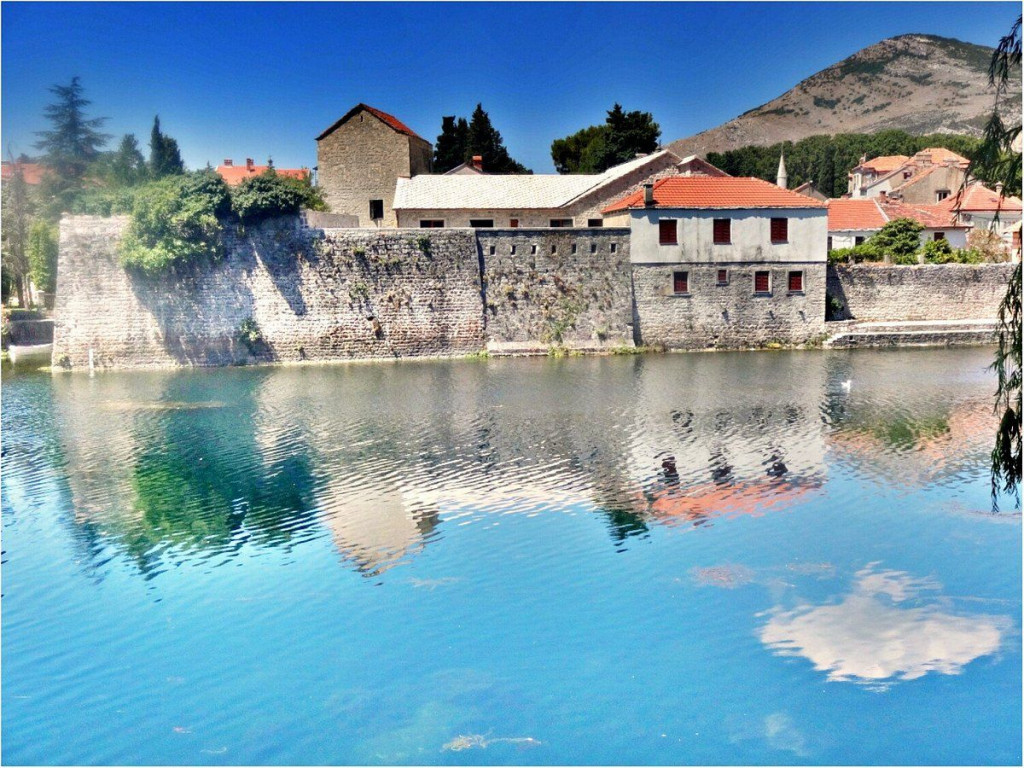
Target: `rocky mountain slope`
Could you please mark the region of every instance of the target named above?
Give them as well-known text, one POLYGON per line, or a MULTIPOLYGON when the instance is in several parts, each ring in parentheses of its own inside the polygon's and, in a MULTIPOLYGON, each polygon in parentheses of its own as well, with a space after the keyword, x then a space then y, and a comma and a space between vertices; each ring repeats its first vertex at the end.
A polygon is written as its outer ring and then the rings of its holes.
MULTIPOLYGON (((956 133, 979 137, 994 104, 994 90, 988 83, 988 68, 993 49, 948 38, 919 34, 911 34, 883 40, 809 77, 779 97, 713 129, 671 143, 667 147, 681 156, 724 151, 750 145, 768 145, 818 134, 867 133, 896 128, 913 134, 956 133)), ((1018 72, 1002 111, 1006 119, 1021 119, 1021 80, 1018 72)))

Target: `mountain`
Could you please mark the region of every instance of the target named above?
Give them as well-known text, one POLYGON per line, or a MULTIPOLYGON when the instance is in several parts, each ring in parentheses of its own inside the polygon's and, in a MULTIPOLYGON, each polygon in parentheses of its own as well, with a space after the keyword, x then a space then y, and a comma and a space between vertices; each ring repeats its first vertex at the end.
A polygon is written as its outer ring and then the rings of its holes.
MULTIPOLYGON (((867 133, 897 128, 913 134, 954 133, 980 137, 994 103, 994 89, 988 84, 988 67, 994 49, 947 38, 921 34, 909 34, 883 40, 807 78, 781 96, 715 128, 673 142, 666 147, 681 156, 721 152, 749 145, 768 145, 787 140, 796 141, 814 134, 867 133)), ((1021 112, 1021 82, 1019 69, 1001 111, 1005 119, 1019 120, 1021 112)))

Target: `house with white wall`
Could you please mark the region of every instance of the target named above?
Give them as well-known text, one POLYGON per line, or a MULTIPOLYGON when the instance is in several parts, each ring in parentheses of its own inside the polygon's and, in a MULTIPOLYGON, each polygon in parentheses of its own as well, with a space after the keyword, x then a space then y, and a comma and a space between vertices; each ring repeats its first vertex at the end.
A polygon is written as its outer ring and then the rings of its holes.
POLYGON ((676 348, 756 346, 768 338, 791 344, 809 340, 823 333, 826 284, 827 206, 823 203, 756 178, 675 176, 659 180, 603 209, 607 225, 630 227, 630 255, 638 317, 643 318, 638 334, 644 343, 676 348))
POLYGON ((994 232, 998 235, 1008 253, 1019 258, 1021 247, 1020 234, 1022 215, 1022 199, 1004 195, 1000 184, 995 191, 988 188, 978 181, 973 181, 941 205, 957 223, 975 230, 986 230, 994 232))
POLYGON ((900 155, 878 157, 871 160, 863 159, 849 174, 849 198, 869 198, 887 196, 915 204, 933 204, 941 202, 955 193, 963 183, 969 164, 968 159, 950 150, 938 146, 920 150, 912 158, 900 155))
POLYGON ((841 198, 828 200, 828 250, 850 248, 862 244, 879 231, 890 221, 902 218, 908 218, 921 224, 923 228, 920 235, 922 245, 929 241, 947 239, 953 248, 964 248, 968 245, 966 237, 969 227, 955 221, 949 210, 942 205, 911 205, 882 196, 868 199, 857 199, 841 198))

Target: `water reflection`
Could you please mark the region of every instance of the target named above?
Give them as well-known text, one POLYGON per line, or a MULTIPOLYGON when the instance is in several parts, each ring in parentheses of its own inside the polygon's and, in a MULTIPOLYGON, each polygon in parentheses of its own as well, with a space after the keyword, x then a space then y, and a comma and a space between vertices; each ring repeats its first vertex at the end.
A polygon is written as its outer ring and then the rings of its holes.
POLYGON ((834 465, 874 479, 916 482, 972 471, 992 423, 972 379, 984 377, 983 367, 950 377, 948 360, 936 351, 914 359, 915 379, 925 382, 912 402, 905 399, 905 357, 843 353, 745 354, 568 360, 527 360, 125 374, 53 379, 53 406, 76 525, 83 533, 115 541, 147 572, 164 560, 179 562, 256 548, 288 546, 329 535, 343 561, 362 574, 377 575, 418 553, 450 525, 503 515, 586 510, 606 525, 611 544, 622 551, 648 536, 653 526, 706 527, 721 517, 772 515, 820 494, 834 465))
POLYGON ((792 610, 778 609, 761 631, 761 641, 779 655, 805 657, 831 681, 849 681, 883 686, 897 680, 912 680, 933 672, 950 675, 959 673, 966 664, 980 657, 997 653, 1010 623, 1009 617, 957 614, 941 595, 939 583, 903 572, 883 569, 874 562, 856 573, 852 590, 837 602, 823 605, 802 605, 792 610))

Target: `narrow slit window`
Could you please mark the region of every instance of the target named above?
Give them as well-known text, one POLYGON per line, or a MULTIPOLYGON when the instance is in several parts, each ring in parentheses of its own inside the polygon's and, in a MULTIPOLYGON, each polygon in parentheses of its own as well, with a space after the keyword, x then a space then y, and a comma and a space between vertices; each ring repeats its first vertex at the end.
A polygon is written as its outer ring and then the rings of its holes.
POLYGON ((536 255, 537 253, 537 245, 532 243, 531 248, 531 255, 536 255))
POLYGON ((577 244, 573 243, 571 247, 571 253, 576 255, 577 251, 577 244))
POLYGON ((610 252, 612 253, 616 253, 617 249, 617 244, 615 243, 611 243, 610 248, 610 252))
POLYGON ((595 243, 591 243, 590 248, 590 253, 594 255, 597 251, 597 244, 595 243))
POLYGON ((517 246, 514 244, 510 246, 510 252, 511 256, 516 254, 517 246))

